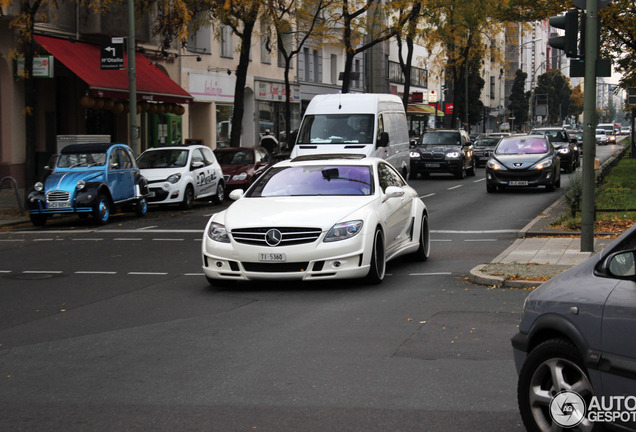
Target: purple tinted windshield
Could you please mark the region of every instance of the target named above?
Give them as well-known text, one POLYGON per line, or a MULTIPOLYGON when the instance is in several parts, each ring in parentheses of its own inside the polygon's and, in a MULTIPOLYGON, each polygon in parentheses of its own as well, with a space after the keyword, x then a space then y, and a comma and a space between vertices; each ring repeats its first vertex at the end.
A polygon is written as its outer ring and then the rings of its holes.
POLYGON ((372 195, 371 167, 363 166, 336 166, 322 165, 318 166, 288 167, 278 170, 274 169, 265 174, 258 186, 251 195, 264 197, 277 196, 339 196, 372 195))

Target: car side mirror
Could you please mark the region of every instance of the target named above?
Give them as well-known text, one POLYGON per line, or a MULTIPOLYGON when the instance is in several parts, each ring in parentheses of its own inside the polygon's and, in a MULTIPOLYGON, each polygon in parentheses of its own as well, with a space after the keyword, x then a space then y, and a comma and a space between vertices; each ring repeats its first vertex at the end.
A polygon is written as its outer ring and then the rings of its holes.
POLYGON ((627 251, 623 251, 615 253, 607 257, 603 265, 603 269, 606 274, 617 279, 636 281, 636 250, 631 250, 627 251))
POLYGON ((394 186, 390 186, 388 187, 387 187, 382 199, 382 202, 386 202, 388 200, 394 198, 398 198, 404 196, 405 193, 404 190, 399 187, 394 186))
POLYGON ((377 141, 377 147, 385 147, 389 146, 390 142, 389 140, 389 136, 388 132, 382 132, 379 137, 377 141))
POLYGON ((201 161, 193 161, 191 165, 192 169, 197 169, 201 168, 205 166, 203 162, 201 161))
POLYGON ((229 197, 231 200, 236 201, 242 198, 244 194, 244 191, 241 189, 236 189, 231 192, 230 191, 229 197))

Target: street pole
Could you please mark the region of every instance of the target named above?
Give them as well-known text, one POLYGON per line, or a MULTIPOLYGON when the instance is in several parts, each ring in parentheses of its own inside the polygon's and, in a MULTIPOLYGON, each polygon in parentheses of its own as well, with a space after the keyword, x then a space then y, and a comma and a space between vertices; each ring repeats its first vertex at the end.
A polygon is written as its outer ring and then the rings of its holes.
POLYGON ((128 19, 129 23, 128 38, 128 63, 129 85, 129 114, 130 136, 130 145, 135 155, 140 155, 140 150, 138 140, 137 115, 136 75, 135 52, 135 25, 134 0, 128 0, 128 19))
POLYGON ((586 16, 585 31, 586 39, 584 63, 585 67, 584 98, 584 140, 582 174, 582 205, 581 252, 594 252, 594 245, 595 193, 595 178, 594 165, 596 153, 595 137, 596 123, 596 67, 598 47, 598 0, 586 0, 586 16))

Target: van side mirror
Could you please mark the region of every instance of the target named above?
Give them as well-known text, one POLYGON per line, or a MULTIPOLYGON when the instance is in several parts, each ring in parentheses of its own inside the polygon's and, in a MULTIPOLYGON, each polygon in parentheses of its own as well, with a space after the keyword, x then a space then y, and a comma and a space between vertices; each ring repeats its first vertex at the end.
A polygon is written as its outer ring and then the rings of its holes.
POLYGON ((389 136, 388 132, 382 132, 379 137, 377 141, 377 147, 385 147, 389 146, 390 142, 389 140, 389 136))

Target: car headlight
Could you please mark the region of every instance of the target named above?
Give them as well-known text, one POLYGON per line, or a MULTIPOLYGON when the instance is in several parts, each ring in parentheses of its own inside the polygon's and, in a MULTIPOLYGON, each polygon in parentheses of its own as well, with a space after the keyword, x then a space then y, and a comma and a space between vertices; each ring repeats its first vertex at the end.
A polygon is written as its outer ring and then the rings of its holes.
POLYGON ((354 237, 356 235, 362 230, 363 221, 359 220, 335 224, 327 234, 323 242, 331 242, 343 240, 354 237))
POLYGON ((487 168, 495 170, 501 170, 505 169, 503 166, 491 159, 487 163, 487 168))
POLYGON ((84 189, 86 184, 85 181, 81 180, 79 180, 76 186, 77 190, 81 190, 84 189))
POLYGON ((216 222, 212 222, 208 230, 208 236, 211 240, 223 243, 231 243, 227 233, 225 226, 216 222))
POLYGON ((247 178, 247 174, 246 172, 242 172, 242 173, 234 175, 232 178, 233 181, 242 181, 246 179, 247 178))
POLYGON ((45 188, 44 187, 43 183, 39 182, 37 182, 36 184, 35 182, 34 189, 37 191, 41 191, 45 188))
POLYGON ((559 153, 564 154, 568 154, 570 151, 570 149, 568 148, 561 148, 560 150, 559 148, 559 153))
POLYGON ((172 184, 176 184, 180 179, 181 178, 181 174, 179 173, 171 175, 167 179, 167 181, 172 184))
POLYGON ((450 159, 460 158, 460 153, 455 151, 456 152, 452 152, 446 153, 446 157, 450 159))
POLYGON ((547 168, 551 167, 553 163, 553 161, 552 159, 548 159, 541 162, 534 166, 533 169, 541 170, 547 168))
POLYGON ((421 156, 421 154, 420 153, 415 151, 411 151, 410 153, 410 157, 413 158, 420 158, 421 156))

